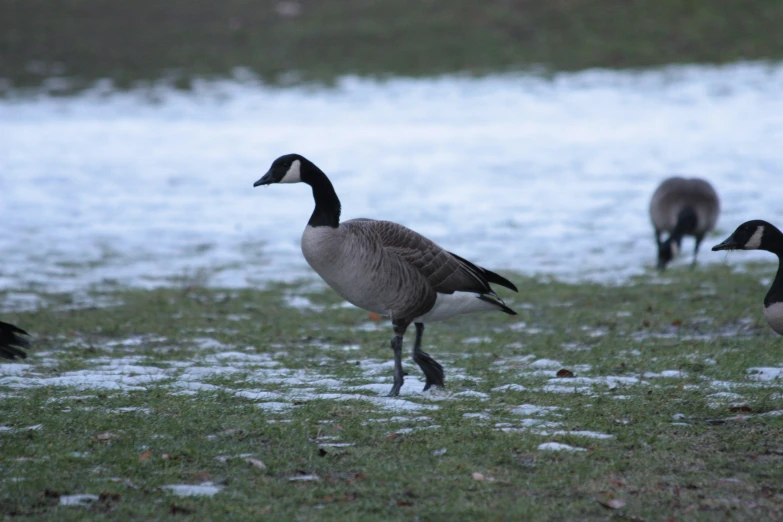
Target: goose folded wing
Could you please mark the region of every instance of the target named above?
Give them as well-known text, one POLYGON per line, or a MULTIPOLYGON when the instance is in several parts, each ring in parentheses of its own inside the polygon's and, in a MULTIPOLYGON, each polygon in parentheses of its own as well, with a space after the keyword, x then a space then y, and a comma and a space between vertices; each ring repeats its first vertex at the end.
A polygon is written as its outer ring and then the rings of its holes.
POLYGON ((475 292, 481 294, 494 294, 482 269, 463 259, 450 253, 420 234, 399 224, 387 221, 368 221, 363 224, 372 228, 379 238, 386 251, 399 257, 422 274, 436 292, 450 294, 456 292, 475 292))

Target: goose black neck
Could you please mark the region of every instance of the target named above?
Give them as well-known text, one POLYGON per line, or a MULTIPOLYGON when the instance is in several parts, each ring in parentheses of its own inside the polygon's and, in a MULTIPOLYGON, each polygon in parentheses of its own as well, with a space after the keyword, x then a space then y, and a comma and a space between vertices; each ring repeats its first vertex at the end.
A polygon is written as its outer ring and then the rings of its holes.
POLYGON ((783 234, 776 227, 766 227, 764 234, 765 249, 777 255, 779 266, 774 280, 765 298, 764 303, 765 307, 774 303, 783 302, 783 234))
POLYGON ((671 239, 679 245, 683 236, 687 234, 693 234, 697 227, 698 218, 692 207, 686 207, 679 213, 677 221, 671 235, 671 239))
POLYGON ((315 208, 308 223, 312 227, 327 226, 336 229, 339 225, 341 210, 341 205, 332 184, 326 175, 314 165, 306 177, 301 180, 312 187, 315 204, 315 208))

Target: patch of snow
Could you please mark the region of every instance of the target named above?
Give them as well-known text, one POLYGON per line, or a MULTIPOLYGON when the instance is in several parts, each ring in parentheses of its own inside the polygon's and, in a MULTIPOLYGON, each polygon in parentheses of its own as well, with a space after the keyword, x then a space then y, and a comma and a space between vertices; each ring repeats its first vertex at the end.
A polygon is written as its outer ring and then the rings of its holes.
POLYGON ((73 495, 61 495, 59 498, 59 506, 83 506, 88 505, 94 502, 96 502, 101 498, 97 495, 91 494, 77 494, 73 495))
POLYGON ((587 451, 583 448, 575 447, 565 444, 554 442, 546 442, 548 443, 543 443, 538 446, 538 451, 565 451, 576 452, 587 451))
POLYGON ((211 497, 220 492, 223 487, 208 481, 197 485, 179 484, 161 486, 161 489, 168 491, 173 494, 180 497, 201 496, 207 496, 211 497))

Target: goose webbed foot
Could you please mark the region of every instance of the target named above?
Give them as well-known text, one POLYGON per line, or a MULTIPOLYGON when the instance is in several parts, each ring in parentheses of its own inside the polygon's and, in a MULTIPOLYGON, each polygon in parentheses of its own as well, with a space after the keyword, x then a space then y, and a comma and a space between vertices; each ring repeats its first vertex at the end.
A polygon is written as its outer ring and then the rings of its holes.
POLYGON ((414 361, 418 364, 424 374, 426 379, 426 384, 422 391, 426 391, 430 389, 433 384, 439 387, 444 387, 444 374, 443 367, 427 353, 422 351, 418 351, 413 354, 414 361))

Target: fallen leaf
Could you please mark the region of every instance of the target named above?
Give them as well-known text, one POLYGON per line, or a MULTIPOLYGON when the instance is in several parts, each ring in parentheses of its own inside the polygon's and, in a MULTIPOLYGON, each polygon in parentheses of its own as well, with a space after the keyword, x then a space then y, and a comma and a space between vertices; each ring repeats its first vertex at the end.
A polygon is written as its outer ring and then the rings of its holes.
POLYGON ((381 315, 373 312, 370 312, 369 314, 369 318, 374 321, 380 321, 381 319, 381 315))
POLYGON ((250 464, 254 467, 262 470, 266 470, 268 468, 267 467, 261 460, 249 457, 244 459, 244 461, 250 464))
POLYGON ((556 373, 556 377, 561 378, 570 378, 574 377, 574 372, 570 370, 563 368, 556 373))
POLYGON ((396 433, 391 433, 386 436, 386 439, 391 440, 392 440, 398 437, 399 435, 399 434, 395 432, 396 433))
POLYGON ((746 404, 741 405, 728 407, 729 411, 734 412, 751 412, 753 411, 751 407, 746 404))
POLYGON ((620 509, 626 505, 625 499, 620 498, 615 498, 604 501, 598 500, 598 503, 602 506, 606 508, 615 510, 620 509))
POLYGON ((147 461, 150 457, 152 453, 152 451, 153 450, 149 449, 140 454, 139 456, 139 460, 142 461, 147 461))
POLYGON ((201 482, 211 481, 211 476, 208 472, 204 471, 197 473, 194 477, 195 480, 201 482))
POLYGON ((173 515, 181 514, 186 515, 194 513, 195 510, 184 506, 174 505, 176 504, 171 504, 169 509, 169 513, 173 515))
POLYGON ((682 320, 678 319, 677 319, 673 321, 672 322, 671 324, 678 327, 682 325, 682 320))
POLYGON ((472 477, 474 480, 481 481, 485 480, 485 476, 482 473, 478 472, 473 472, 472 475, 472 477))
POLYGON ((397 506, 408 507, 413 505, 413 503, 409 501, 403 500, 397 500, 396 503, 397 506))
POLYGON ((113 434, 107 431, 96 435, 96 439, 99 441, 106 441, 111 440, 114 436, 113 434))

